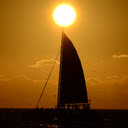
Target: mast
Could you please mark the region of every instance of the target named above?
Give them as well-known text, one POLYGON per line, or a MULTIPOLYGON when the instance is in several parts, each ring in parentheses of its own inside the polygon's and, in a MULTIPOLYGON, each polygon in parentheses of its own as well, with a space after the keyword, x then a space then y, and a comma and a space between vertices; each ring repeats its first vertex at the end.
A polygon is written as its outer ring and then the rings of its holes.
POLYGON ((62 60, 63 50, 62 46, 63 48, 63 42, 62 44, 63 40, 63 26, 62 29, 62 35, 61 42, 61 46, 60 59, 60 65, 59 74, 59 78, 58 91, 58 96, 57 105, 59 108, 60 100, 60 90, 61 86, 60 88, 61 82, 61 76, 62 64, 62 60))

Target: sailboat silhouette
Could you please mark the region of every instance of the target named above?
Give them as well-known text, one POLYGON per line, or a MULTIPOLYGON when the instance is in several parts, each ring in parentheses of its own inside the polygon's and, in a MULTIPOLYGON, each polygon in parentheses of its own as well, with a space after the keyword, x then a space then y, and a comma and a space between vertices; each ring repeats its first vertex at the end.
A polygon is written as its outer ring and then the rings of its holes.
MULTIPOLYGON (((83 71, 81 63, 79 57, 75 48, 73 44, 70 39, 66 36, 66 35, 62 30, 61 52, 60 57, 60 65, 59 80, 58 91, 58 95, 57 108, 60 109, 80 109, 82 105, 82 109, 90 109, 90 104, 88 103, 88 99, 86 85, 83 71)), ((57 54, 57 56, 51 70, 49 75, 42 92, 37 103, 36 108, 38 108, 38 105, 45 89, 51 74, 58 56, 60 54, 57 54)))

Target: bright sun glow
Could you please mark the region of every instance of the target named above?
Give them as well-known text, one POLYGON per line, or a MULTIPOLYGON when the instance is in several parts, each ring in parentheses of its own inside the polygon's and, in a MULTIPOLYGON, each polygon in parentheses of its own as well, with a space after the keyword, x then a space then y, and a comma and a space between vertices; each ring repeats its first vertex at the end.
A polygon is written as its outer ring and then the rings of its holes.
POLYGON ((53 15, 54 16, 54 20, 57 21, 55 22, 62 26, 66 26, 72 24, 75 19, 76 15, 74 10, 71 6, 64 4, 65 5, 61 5, 56 8, 53 15))

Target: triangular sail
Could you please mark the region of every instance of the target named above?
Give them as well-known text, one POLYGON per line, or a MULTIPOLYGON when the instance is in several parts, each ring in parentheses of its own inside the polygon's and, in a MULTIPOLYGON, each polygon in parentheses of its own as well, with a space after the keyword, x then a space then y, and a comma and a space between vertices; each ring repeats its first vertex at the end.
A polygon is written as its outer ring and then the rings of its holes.
POLYGON ((69 38, 66 36, 64 32, 63 31, 62 38, 61 50, 60 65, 59 83, 58 90, 58 105, 60 106, 65 104, 82 103, 88 103, 88 99, 87 94, 85 81, 83 72, 82 68, 81 63, 76 50, 69 38))

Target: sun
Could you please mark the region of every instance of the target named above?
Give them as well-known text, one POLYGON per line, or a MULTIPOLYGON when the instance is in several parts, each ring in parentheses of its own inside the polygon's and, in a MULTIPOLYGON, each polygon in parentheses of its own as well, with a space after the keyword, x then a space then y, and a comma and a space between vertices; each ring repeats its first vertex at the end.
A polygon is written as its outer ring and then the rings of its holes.
POLYGON ((55 10, 53 14, 54 19, 56 22, 58 24, 62 26, 67 26, 71 24, 72 24, 76 17, 76 14, 74 10, 70 5, 64 4, 59 6, 58 6, 55 10))

